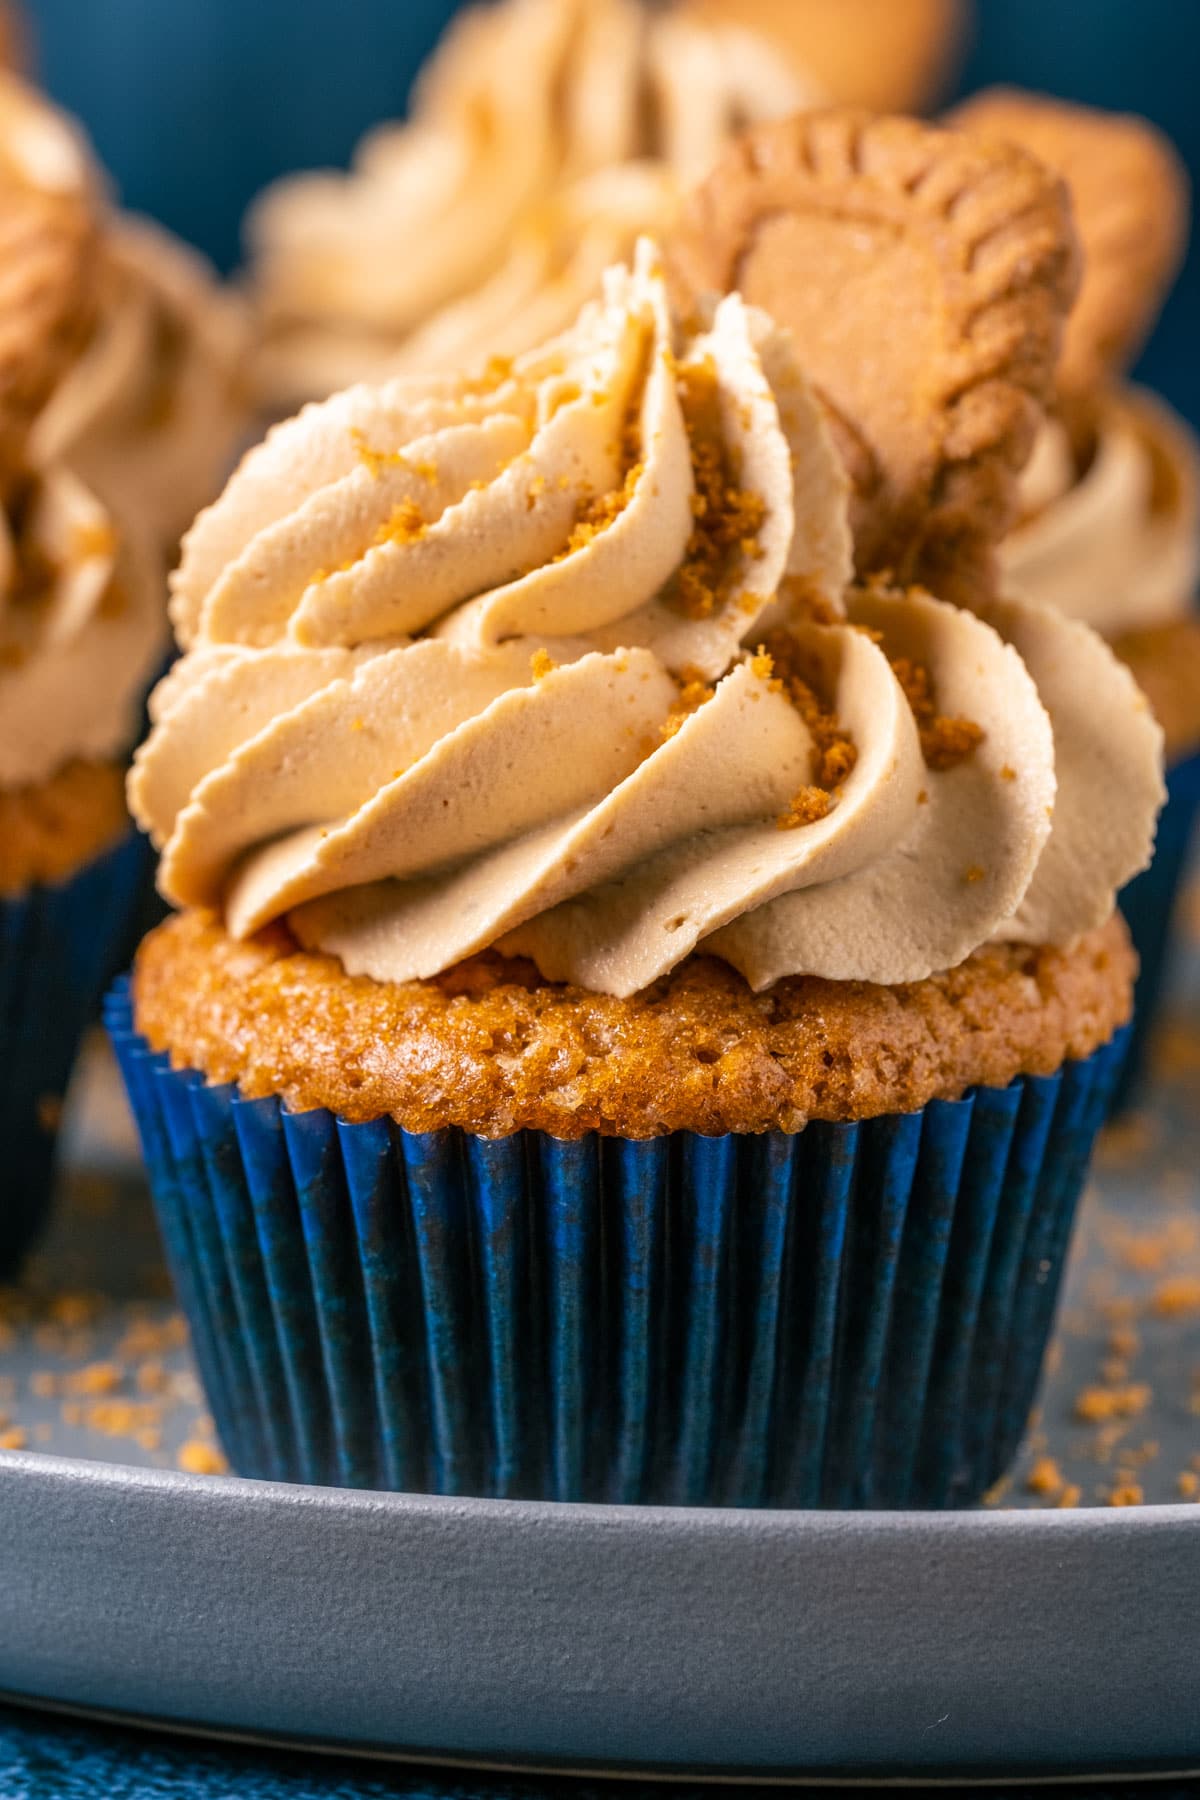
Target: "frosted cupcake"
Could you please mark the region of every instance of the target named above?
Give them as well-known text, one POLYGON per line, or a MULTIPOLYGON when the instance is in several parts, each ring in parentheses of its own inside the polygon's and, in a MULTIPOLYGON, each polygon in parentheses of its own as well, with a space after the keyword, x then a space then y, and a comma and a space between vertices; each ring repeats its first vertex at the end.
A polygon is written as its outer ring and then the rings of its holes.
POLYGON ((242 1472, 439 1491, 753 1504, 942 1504, 980 1494, 1010 1455, 1031 1397, 1073 1209, 1128 1015, 1133 964, 1112 896, 1149 853, 1160 790, 1160 735, 1129 676, 1088 628, 1018 602, 984 601, 977 616, 914 589, 854 581, 854 550, 921 543, 934 513, 924 482, 954 493, 959 533, 987 541, 1051 370, 1075 263, 1062 192, 1031 160, 909 125, 836 115, 748 140, 700 203, 700 229, 675 245, 681 269, 734 249, 753 278, 790 272, 766 225, 782 207, 865 335, 897 253, 925 293, 925 336, 888 335, 865 408, 838 427, 883 442, 873 509, 855 498, 797 351, 831 370, 836 350, 790 337, 739 294, 670 301, 658 251, 644 243, 567 335, 486 375, 355 388, 275 429, 187 537, 172 601, 184 655, 156 696, 130 803, 161 849, 160 887, 181 913, 149 938, 110 1011, 171 1255, 222 1438, 242 1472), (860 248, 876 222, 882 236, 865 290, 843 282, 838 248, 860 248), (938 198, 952 186, 968 198, 948 245, 938 198), (1007 220, 1003 254, 962 255, 993 230, 1007 220), (1064 669, 1087 667, 1088 705, 1064 669), (954 365, 955 395, 927 412, 954 365), (967 344, 966 319, 998 326, 967 344))
POLYGON ((39 420, 94 327, 90 304, 102 245, 81 151, 67 127, 5 86, 0 114, 0 241, 4 252, 0 286, 0 871, 0 1144, 0 1270, 10 1273, 44 1213, 55 1133, 76 1041, 94 1015, 128 933, 144 865, 122 801, 125 761, 139 729, 144 694, 166 652, 162 561, 138 519, 120 516, 65 460, 30 457, 39 420))
POLYGON ((973 99, 957 116, 966 125, 1022 143, 1069 181, 1086 260, 1080 297, 1068 323, 1054 416, 1047 421, 1023 480, 1021 517, 1000 552, 1004 588, 1085 620, 1106 636, 1147 694, 1165 732, 1170 796, 1153 869, 1121 898, 1142 963, 1138 994, 1138 1035, 1124 1091, 1135 1083, 1160 995, 1173 908, 1200 799, 1200 615, 1195 611, 1200 560, 1200 448, 1188 427, 1162 400, 1122 379, 1148 334, 1181 262, 1188 229, 1188 181, 1175 149, 1149 123, 998 89, 973 99))

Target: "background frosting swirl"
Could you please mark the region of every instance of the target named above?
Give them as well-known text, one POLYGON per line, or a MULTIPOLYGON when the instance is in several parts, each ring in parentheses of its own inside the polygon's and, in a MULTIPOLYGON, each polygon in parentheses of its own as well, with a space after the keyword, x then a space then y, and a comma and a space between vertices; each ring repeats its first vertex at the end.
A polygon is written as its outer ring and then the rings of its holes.
POLYGON ((95 324, 34 425, 28 447, 29 461, 43 467, 63 459, 124 512, 134 512, 172 549, 198 509, 218 492, 246 423, 245 361, 249 333, 241 304, 222 288, 203 258, 149 220, 120 214, 110 222, 101 251, 95 324))
POLYGON ((1200 450, 1187 425, 1160 400, 1143 389, 1123 386, 1100 398, 1091 454, 1081 469, 1066 430, 1057 421, 1046 422, 1022 481, 1024 518, 999 548, 1004 591, 1038 601, 1089 623, 1106 636, 1161 625, 1186 616, 1193 606, 1200 569, 1200 450))
POLYGON ((845 475, 785 336, 734 294, 687 330, 670 313, 656 249, 646 242, 565 336, 476 380, 416 379, 349 391, 274 430, 191 531, 173 585, 174 619, 187 652, 154 699, 155 727, 130 780, 132 809, 163 849, 160 886, 179 905, 221 905, 236 936, 285 915, 300 938, 383 980, 427 976, 497 942, 532 955, 545 975, 620 994, 646 986, 700 944, 728 958, 759 988, 790 972, 901 982, 953 965, 998 932, 1068 939, 1108 916, 1115 889, 1147 858, 1161 786, 1159 734, 1129 677, 1087 629, 1018 602, 984 620, 920 594, 846 593, 852 565, 845 475), (935 700, 939 712, 970 723, 967 754, 941 761, 924 738, 935 700), (1054 671, 1086 651, 1094 706, 1084 715, 1054 671))
POLYGON ((774 44, 736 26, 669 14, 637 0, 504 0, 499 5, 469 8, 456 19, 418 83, 408 122, 379 128, 362 141, 351 174, 311 173, 286 178, 265 192, 251 214, 247 231, 267 334, 257 371, 265 396, 289 403, 409 369, 465 367, 478 346, 518 354, 569 324, 608 264, 629 256, 639 232, 666 233, 688 183, 702 176, 738 126, 818 103, 823 96, 774 44))
POLYGON ((99 498, 65 465, 56 465, 32 479, 16 505, 0 513, 0 787, 15 788, 45 780, 73 758, 104 759, 124 754, 137 733, 144 693, 165 655, 168 636, 162 598, 163 569, 155 546, 132 527, 118 524, 99 498))

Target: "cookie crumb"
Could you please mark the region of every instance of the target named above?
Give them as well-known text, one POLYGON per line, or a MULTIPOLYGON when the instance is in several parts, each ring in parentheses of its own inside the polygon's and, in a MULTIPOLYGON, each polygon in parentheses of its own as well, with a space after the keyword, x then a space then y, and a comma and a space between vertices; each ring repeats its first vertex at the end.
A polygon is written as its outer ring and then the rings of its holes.
POLYGON ((922 754, 927 767, 934 772, 948 772, 969 758, 984 740, 985 733, 978 724, 968 719, 943 715, 937 709, 931 676, 925 666, 908 657, 890 659, 892 669, 916 721, 922 754))
POLYGON ((775 821, 779 830, 791 830, 815 823, 827 816, 833 807, 834 801, 829 792, 820 786, 809 785, 802 788, 794 798, 785 812, 781 813, 775 821))
POLYGON ((1084 1388, 1076 1397, 1074 1409, 1076 1418, 1086 1423, 1097 1423, 1134 1417, 1146 1410, 1151 1398, 1151 1389, 1148 1384, 1134 1383, 1118 1388, 1095 1386, 1084 1388))
POLYGON ((226 1460, 215 1446, 197 1439, 190 1439, 181 1446, 177 1455, 177 1466, 183 1471, 200 1475, 220 1475, 226 1473, 228 1468, 226 1460))
POLYGON ((1025 1486, 1029 1492, 1049 1497, 1057 1495, 1061 1492, 1066 1484, 1057 1462, 1047 1454, 1038 1457, 1032 1465, 1026 1478, 1025 1486))

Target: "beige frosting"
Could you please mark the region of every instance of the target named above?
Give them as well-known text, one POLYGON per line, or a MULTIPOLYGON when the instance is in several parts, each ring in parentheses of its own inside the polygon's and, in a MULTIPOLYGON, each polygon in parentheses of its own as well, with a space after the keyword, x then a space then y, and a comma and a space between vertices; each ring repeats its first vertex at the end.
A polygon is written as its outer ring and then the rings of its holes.
POLYGON ((242 373, 248 333, 240 304, 222 290, 204 259, 150 221, 118 214, 112 221, 106 242, 98 320, 89 342, 57 388, 34 428, 28 450, 31 464, 45 468, 65 460, 123 515, 134 515, 172 548, 197 511, 219 491, 248 418, 242 373))
POLYGON ((86 135, 67 114, 52 105, 40 94, 7 71, 0 71, 0 173, 4 181, 50 194, 99 193, 99 178, 86 135))
POLYGON ((643 242, 632 270, 614 269, 571 333, 485 378, 405 380, 347 392, 272 431, 189 535, 173 585, 174 617, 187 653, 154 698, 155 727, 130 777, 131 808, 162 849, 160 887, 176 904, 220 904, 235 936, 286 915, 303 943, 335 952, 349 971, 391 980, 430 976, 489 944, 527 952, 546 975, 625 995, 651 982, 699 945, 729 959, 758 989, 791 972, 899 983, 950 967, 997 933, 1067 941, 1108 916, 1116 889, 1148 859, 1161 791, 1161 735, 1128 676, 1090 631, 1037 607, 1011 601, 984 620, 920 594, 852 593, 846 476, 786 336, 734 294, 690 330, 670 316, 656 249, 643 242), (748 652, 771 627, 789 630, 858 756, 821 817, 780 825, 819 768, 813 729, 764 658, 748 652), (979 747, 950 769, 925 766, 916 721, 892 663, 903 657, 928 671, 939 710, 981 727, 979 747), (721 505, 745 498, 715 562, 698 559, 721 505), (1083 658, 1090 704, 1081 710, 1067 672, 1083 658), (726 473, 719 496, 706 479, 715 450, 726 473))
POLYGON ((249 419, 245 362, 249 338, 246 310, 220 283, 204 259, 159 226, 108 206, 103 175, 84 134, 69 117, 11 77, 0 76, 0 166, 20 181, 48 192, 77 195, 92 209, 103 236, 92 329, 50 396, 25 445, 24 461, 31 469, 48 473, 66 464, 121 518, 132 518, 171 551, 198 509, 218 493, 249 419))
POLYGON ((687 186, 704 175, 735 128, 758 119, 784 115, 821 99, 772 45, 746 31, 653 11, 640 0, 504 0, 460 15, 421 79, 408 124, 382 127, 364 141, 350 176, 305 173, 268 189, 250 216, 248 231, 268 331, 256 374, 266 399, 288 404, 409 369, 460 368, 491 353, 518 354, 568 326, 608 265, 628 256, 640 231, 664 233, 687 186))
POLYGON ((0 513, 0 787, 13 788, 46 780, 72 758, 104 759, 124 753, 137 734, 143 695, 167 649, 162 567, 156 549, 131 528, 119 527, 104 505, 67 466, 58 463, 35 480, 14 521, 0 513))
MULTIPOLYGON (((115 483, 101 481, 100 459, 75 455, 94 409, 76 399, 96 358, 94 346, 64 376, 23 448, 27 473, 0 516, 0 788, 13 789, 46 781, 73 758, 104 759, 125 754, 137 734, 145 690, 165 656, 168 641, 162 559, 139 495, 131 488, 123 505, 115 483)), ((103 205, 102 180, 85 138, 69 119, 11 77, 0 80, 0 161, 11 177, 48 192, 78 195, 99 209, 103 205)), ((141 340, 124 362, 121 373, 144 382, 147 344, 141 340)), ((102 383, 106 405, 115 403, 117 382, 102 383)))
POLYGON ((1004 589, 1087 622, 1106 636, 1162 624, 1187 614, 1194 602, 1200 569, 1200 447, 1183 421, 1156 397, 1141 389, 1125 388, 1104 397, 1093 454, 1082 475, 1077 472, 1070 442, 1061 424, 1047 421, 1023 478, 1024 520, 1000 549, 1004 589))

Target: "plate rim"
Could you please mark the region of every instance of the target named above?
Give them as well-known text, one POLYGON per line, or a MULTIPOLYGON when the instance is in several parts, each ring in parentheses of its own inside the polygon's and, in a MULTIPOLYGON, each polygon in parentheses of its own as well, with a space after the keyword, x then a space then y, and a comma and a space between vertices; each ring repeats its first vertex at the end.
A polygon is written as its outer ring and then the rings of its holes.
POLYGON ((740 1780, 1002 1779, 1170 1772, 1200 1763, 1200 1725, 1186 1673, 1200 1654, 1200 1621, 1186 1599, 1200 1589, 1200 1509, 1196 1505, 927 1513, 782 1512, 465 1499, 320 1488, 59 1457, 25 1449, 0 1454, 0 1582, 33 1660, 0 1632, 0 1690, 29 1705, 49 1703, 198 1735, 214 1732, 427 1764, 740 1780), (213 1630, 229 1668, 210 1669, 213 1630), (277 1670, 283 1647, 300 1662, 277 1670))

